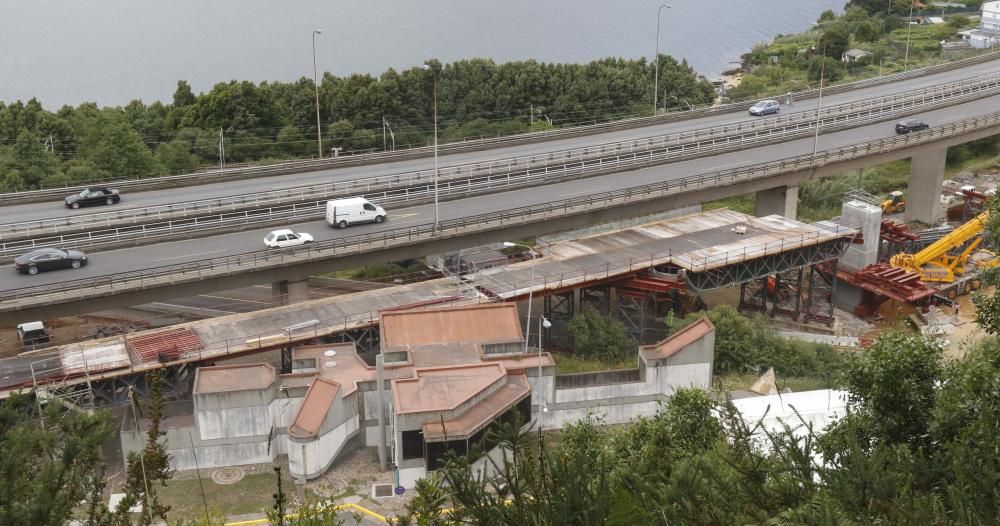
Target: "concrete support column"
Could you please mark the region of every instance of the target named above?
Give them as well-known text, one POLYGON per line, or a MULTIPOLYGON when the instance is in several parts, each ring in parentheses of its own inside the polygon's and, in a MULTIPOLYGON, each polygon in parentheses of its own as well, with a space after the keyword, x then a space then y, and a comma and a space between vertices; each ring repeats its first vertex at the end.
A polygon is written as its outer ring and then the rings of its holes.
POLYGON ((784 186, 756 192, 754 216, 760 217, 777 214, 789 219, 795 219, 797 214, 798 192, 798 186, 784 186))
POLYGON ((287 305, 301 302, 309 299, 308 288, 308 279, 293 281, 286 280, 272 283, 272 298, 275 305, 287 305))
POLYGON ((942 215, 941 195, 947 152, 947 147, 924 146, 915 154, 911 158, 910 175, 908 181, 906 201, 905 218, 906 222, 917 221, 933 226, 942 215))

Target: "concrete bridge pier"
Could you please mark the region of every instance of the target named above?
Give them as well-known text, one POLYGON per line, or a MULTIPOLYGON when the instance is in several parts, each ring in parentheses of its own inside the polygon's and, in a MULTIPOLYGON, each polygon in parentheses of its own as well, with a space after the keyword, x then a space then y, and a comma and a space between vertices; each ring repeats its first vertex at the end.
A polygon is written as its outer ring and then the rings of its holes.
POLYGON ((781 215, 786 218, 795 219, 797 214, 798 192, 798 186, 781 186, 756 192, 754 216, 761 217, 776 214, 781 215))
POLYGON ((942 215, 941 194, 944 176, 947 151, 947 147, 936 147, 928 145, 923 147, 911 157, 910 175, 908 181, 906 201, 905 218, 907 222, 917 221, 929 225, 935 224, 942 215))
POLYGON ((288 305, 305 301, 309 299, 308 288, 308 279, 300 280, 285 280, 272 283, 272 297, 274 305, 288 305))

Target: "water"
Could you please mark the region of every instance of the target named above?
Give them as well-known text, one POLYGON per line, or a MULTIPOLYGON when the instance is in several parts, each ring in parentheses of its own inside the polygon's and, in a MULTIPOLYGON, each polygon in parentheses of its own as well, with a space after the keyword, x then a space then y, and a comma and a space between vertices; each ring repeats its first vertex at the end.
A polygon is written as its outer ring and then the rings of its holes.
MULTIPOLYGON (((48 108, 88 101, 117 106, 134 99, 170 101, 178 79, 187 79, 196 92, 209 90, 214 83, 231 79, 291 81, 312 74, 312 30, 324 29, 315 41, 319 68, 340 75, 356 72, 377 74, 388 68, 406 69, 434 57, 446 62, 462 58, 490 57, 499 62, 532 58, 548 62, 586 62, 599 57, 651 57, 654 52, 658 2, 645 0, 299 0, 291 3, 268 0, 175 0, 166 1, 102 0, 52 2, 4 0, 0 3, 0 101, 37 98, 48 108)), ((685 58, 700 73, 714 79, 757 42, 769 41, 775 34, 805 31, 824 9, 840 10, 846 0, 677 0, 662 16, 660 49, 663 53, 685 58)))

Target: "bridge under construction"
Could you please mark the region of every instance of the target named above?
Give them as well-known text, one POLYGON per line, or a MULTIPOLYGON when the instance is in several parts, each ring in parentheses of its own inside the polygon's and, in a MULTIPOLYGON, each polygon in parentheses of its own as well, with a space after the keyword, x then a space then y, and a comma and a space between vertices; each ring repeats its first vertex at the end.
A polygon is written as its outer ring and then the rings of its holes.
POLYGON ((372 356, 379 351, 378 318, 381 311, 483 302, 524 300, 530 295, 543 303, 543 315, 556 324, 565 323, 587 305, 621 318, 635 339, 642 341, 649 307, 685 291, 696 292, 797 273, 796 298, 771 314, 789 311, 820 321, 832 319, 831 296, 836 274, 827 271, 858 236, 858 231, 826 222, 810 225, 776 215, 759 218, 724 209, 663 220, 542 246, 534 259, 482 270, 471 269, 434 280, 308 301, 275 308, 184 323, 165 329, 151 330, 61 346, 0 361, 0 397, 34 389, 40 397, 56 398, 67 404, 87 406, 125 402, 131 389, 145 391, 145 374, 160 369, 174 396, 187 396, 195 367, 234 357, 317 342, 351 341, 362 355, 372 356))

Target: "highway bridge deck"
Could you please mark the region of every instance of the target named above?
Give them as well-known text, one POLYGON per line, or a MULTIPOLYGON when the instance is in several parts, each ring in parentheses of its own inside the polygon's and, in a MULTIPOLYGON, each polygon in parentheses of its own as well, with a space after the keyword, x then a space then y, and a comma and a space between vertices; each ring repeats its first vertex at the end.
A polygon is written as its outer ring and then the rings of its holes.
MULTIPOLYGON (((551 245, 539 259, 481 271, 459 279, 447 278, 308 301, 287 306, 196 321, 179 325, 195 334, 202 343, 202 350, 186 353, 168 364, 203 362, 302 343, 326 336, 374 326, 382 310, 434 305, 517 299, 529 293, 541 294, 619 279, 665 265, 684 271, 691 276, 820 245, 852 238, 857 231, 846 228, 825 228, 775 216, 757 218, 729 210, 715 210, 650 223, 551 245)), ((90 381, 140 373, 165 366, 157 361, 144 361, 135 356, 121 357, 127 335, 68 345, 0 362, 0 397, 8 396, 11 390, 32 386, 31 369, 48 371, 62 382, 81 382, 81 362, 93 360, 98 367, 91 368, 90 381)))

